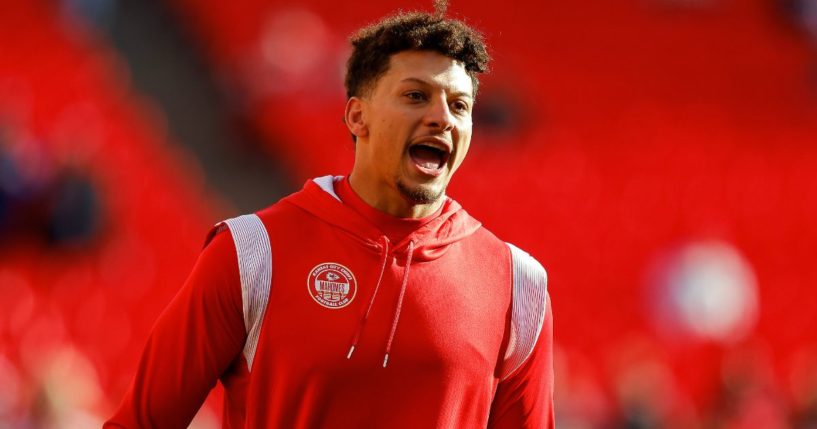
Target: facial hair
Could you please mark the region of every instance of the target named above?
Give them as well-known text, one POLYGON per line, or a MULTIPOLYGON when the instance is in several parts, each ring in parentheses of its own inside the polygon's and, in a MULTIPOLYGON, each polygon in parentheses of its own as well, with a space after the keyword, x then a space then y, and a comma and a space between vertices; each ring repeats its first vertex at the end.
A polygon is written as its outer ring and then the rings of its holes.
POLYGON ((398 178, 396 181, 397 190, 410 202, 416 205, 420 205, 431 204, 437 201, 444 193, 444 188, 437 191, 421 186, 417 186, 413 188, 410 188, 406 185, 398 178))

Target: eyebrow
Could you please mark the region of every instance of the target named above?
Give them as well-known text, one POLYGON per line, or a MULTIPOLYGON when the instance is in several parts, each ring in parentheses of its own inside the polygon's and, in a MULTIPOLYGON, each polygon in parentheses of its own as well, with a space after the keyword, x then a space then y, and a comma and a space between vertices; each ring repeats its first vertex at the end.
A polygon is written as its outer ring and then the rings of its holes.
MULTIPOLYGON (((411 77, 401 79, 400 83, 407 82, 412 82, 417 83, 428 86, 437 86, 429 82, 419 78, 411 77)), ((451 94, 458 97, 467 97, 472 99, 473 95, 466 91, 456 91, 451 94)))

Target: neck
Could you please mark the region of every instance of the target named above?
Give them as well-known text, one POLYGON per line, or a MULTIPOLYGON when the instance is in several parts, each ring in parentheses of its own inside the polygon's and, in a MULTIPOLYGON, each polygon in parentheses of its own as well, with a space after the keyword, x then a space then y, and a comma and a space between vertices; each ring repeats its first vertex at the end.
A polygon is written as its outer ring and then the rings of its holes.
POLYGON ((349 183, 352 189, 364 202, 378 210, 392 216, 403 218, 421 218, 429 216, 436 212, 440 207, 444 201, 444 197, 439 198, 434 202, 427 204, 416 204, 407 200, 394 185, 384 184, 374 180, 364 180, 353 170, 349 177, 349 183))

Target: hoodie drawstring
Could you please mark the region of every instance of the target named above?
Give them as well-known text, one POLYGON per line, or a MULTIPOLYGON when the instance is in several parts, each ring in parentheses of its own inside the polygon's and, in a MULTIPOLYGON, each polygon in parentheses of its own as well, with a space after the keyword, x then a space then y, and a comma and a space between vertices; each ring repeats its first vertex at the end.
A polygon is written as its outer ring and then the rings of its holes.
POLYGON ((368 318, 380 286, 382 281, 388 257, 389 247, 389 241, 387 237, 383 236, 384 246, 383 244, 381 255, 382 259, 380 273, 372 295, 366 311, 362 315, 353 337, 351 346, 347 354, 347 359, 350 359, 358 343, 360 336, 368 318))
MULTIPOLYGON (((407 287, 410 268, 416 243, 410 239, 408 246, 405 268, 402 280, 391 328, 385 349, 383 364, 384 369, 387 365, 389 356, 399 320, 403 302, 407 287)), ((388 260, 389 246, 388 238, 384 237, 384 243, 381 254, 382 258, 380 274, 365 312, 361 316, 358 326, 354 334, 350 348, 347 354, 347 359, 350 359, 358 343, 372 308, 384 275, 386 265, 388 260)))
POLYGON ((383 364, 384 369, 387 364, 391 347, 393 341, 400 315, 404 296, 406 291, 411 262, 414 249, 414 240, 409 241, 408 250, 404 273, 401 285, 400 294, 399 294, 396 308, 390 332, 386 346, 383 364))

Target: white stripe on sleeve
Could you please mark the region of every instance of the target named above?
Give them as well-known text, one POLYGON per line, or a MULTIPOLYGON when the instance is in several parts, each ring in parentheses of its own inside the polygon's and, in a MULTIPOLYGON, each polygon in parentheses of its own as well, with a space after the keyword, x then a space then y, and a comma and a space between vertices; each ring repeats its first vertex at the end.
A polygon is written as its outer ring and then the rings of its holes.
POLYGON ((510 333, 510 337, 504 358, 502 374, 500 380, 505 380, 519 368, 523 365, 532 352, 540 334, 545 316, 547 295, 547 274, 541 264, 528 254, 510 243, 506 243, 510 250, 512 260, 513 292, 510 333))
POLYGON ((234 241, 237 254, 241 285, 244 322, 247 335, 247 339, 243 351, 249 370, 251 371, 262 325, 269 297, 272 269, 271 250, 269 238, 265 227, 257 215, 251 214, 241 216, 224 221, 229 227, 234 241))

